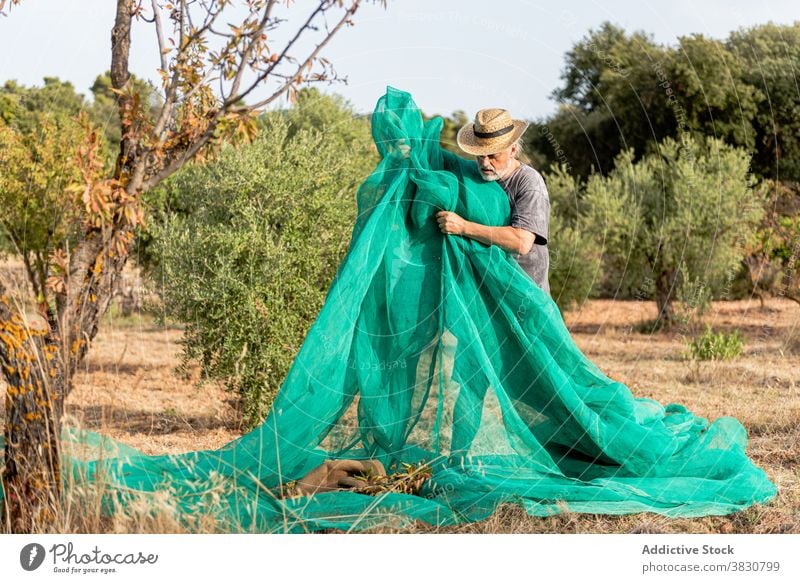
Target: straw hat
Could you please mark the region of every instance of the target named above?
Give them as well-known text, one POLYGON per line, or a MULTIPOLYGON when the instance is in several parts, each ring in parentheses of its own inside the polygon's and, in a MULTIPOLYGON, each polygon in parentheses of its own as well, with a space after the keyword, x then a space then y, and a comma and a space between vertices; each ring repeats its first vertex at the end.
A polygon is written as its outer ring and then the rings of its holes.
POLYGON ((473 155, 486 155, 499 152, 511 146, 525 131, 529 125, 527 121, 512 119, 507 110, 499 108, 489 108, 478 111, 473 122, 467 124, 458 131, 456 139, 459 147, 466 152, 473 155))

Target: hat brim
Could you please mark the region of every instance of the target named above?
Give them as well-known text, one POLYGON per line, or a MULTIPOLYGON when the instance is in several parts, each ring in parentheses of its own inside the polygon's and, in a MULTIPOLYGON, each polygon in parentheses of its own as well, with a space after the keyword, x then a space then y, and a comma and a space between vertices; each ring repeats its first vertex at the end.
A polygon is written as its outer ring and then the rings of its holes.
POLYGON ((475 135, 473 121, 460 128, 457 134, 456 139, 458 146, 465 152, 472 155, 488 155, 497 153, 509 147, 521 137, 528 127, 529 123, 523 120, 514 120, 513 121, 514 129, 507 134, 492 138, 480 138, 475 135))

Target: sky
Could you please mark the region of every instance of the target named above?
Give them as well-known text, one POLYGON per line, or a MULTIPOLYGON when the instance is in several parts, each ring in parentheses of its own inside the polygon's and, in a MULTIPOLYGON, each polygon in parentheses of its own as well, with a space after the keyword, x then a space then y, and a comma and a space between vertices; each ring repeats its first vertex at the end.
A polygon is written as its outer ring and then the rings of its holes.
MULTIPOLYGON (((483 107, 505 107, 516 117, 535 119, 547 116, 558 107, 550 94, 560 85, 565 53, 590 30, 609 20, 629 31, 642 30, 651 34, 657 43, 674 44, 680 36, 698 33, 723 40, 732 30, 769 22, 788 24, 800 19, 798 0, 605 0, 545 1, 521 0, 388 0, 387 7, 366 3, 355 16, 355 26, 342 30, 321 55, 330 59, 347 82, 319 88, 345 96, 358 112, 369 113, 388 85, 410 92, 418 106, 428 114, 449 114, 461 108, 470 116, 483 107)), ((116 2, 112 0, 25 0, 5 17, 0 17, 0 84, 11 78, 25 85, 41 85, 44 76, 54 76, 71 81, 79 92, 87 94, 96 75, 110 67, 110 37, 116 2)), ((155 80, 158 61, 155 33, 143 24, 134 27, 131 54, 131 72, 155 80)), ((295 15, 308 10, 314 3, 309 0, 296 0, 291 9, 295 15)))

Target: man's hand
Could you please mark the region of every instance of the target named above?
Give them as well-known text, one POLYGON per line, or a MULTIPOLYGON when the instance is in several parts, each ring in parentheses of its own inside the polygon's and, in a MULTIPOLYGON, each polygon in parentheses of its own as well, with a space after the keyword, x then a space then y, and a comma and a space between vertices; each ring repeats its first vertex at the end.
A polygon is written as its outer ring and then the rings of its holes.
POLYGON ((442 233, 449 234, 463 235, 465 233, 467 221, 454 212, 446 211, 439 211, 436 215, 439 227, 442 233))
POLYGON ((523 255, 529 252, 535 240, 535 234, 527 230, 509 226, 487 226, 466 220, 455 213, 447 211, 438 211, 436 215, 440 230, 445 234, 453 234, 462 235, 481 242, 487 245, 496 245, 507 251, 523 255))
POLYGON ((397 147, 403 158, 408 158, 410 155, 411 148, 409 144, 407 144, 403 138, 399 142, 397 147))
POLYGON ((284 484, 281 489, 281 497, 307 496, 318 493, 346 489, 352 489, 356 490, 361 486, 368 484, 365 480, 360 482, 354 478, 359 475, 363 476, 369 472, 374 476, 387 476, 386 471, 382 463, 376 459, 359 460, 351 459, 335 459, 325 461, 298 480, 284 484))

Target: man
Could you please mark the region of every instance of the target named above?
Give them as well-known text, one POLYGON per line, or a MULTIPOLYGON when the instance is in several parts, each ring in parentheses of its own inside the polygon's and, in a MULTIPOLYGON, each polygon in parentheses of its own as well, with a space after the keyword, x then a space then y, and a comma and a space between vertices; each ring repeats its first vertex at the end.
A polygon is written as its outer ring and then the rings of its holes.
POLYGON ((465 220, 456 213, 445 211, 437 212, 437 220, 441 231, 446 234, 455 234, 469 237, 490 245, 495 244, 512 253, 525 272, 549 295, 550 291, 548 278, 549 264, 549 254, 547 246, 550 204, 549 197, 543 178, 535 169, 519 160, 521 149, 521 138, 528 125, 526 121, 513 119, 505 109, 490 108, 481 110, 476 114, 474 122, 466 124, 457 133, 457 143, 462 150, 469 154, 474 155, 482 178, 488 181, 497 180, 508 195, 511 207, 511 225, 501 227, 492 227, 465 220))

